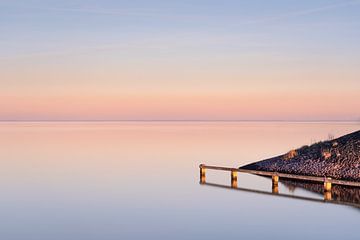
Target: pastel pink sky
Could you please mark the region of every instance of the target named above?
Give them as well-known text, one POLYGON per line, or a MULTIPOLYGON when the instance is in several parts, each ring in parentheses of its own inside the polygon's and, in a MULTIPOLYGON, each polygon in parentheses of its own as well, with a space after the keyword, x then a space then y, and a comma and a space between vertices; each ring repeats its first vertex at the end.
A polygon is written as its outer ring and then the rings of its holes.
POLYGON ((1 21, 2 36, 0 42, 0 120, 356 120, 360 120, 360 75, 359 66, 360 48, 358 43, 360 38, 358 10, 360 6, 355 0, 338 4, 327 4, 323 1, 305 1, 288 5, 281 1, 274 1, 269 5, 266 1, 261 5, 232 1, 222 5, 175 1, 166 6, 161 5, 149 6, 143 1, 144 6, 140 9, 110 1, 102 6, 88 6, 84 3, 77 6, 67 1, 52 5, 18 5, 5 1, 1 15, 7 21, 1 21), (111 9, 123 9, 118 12, 111 9))

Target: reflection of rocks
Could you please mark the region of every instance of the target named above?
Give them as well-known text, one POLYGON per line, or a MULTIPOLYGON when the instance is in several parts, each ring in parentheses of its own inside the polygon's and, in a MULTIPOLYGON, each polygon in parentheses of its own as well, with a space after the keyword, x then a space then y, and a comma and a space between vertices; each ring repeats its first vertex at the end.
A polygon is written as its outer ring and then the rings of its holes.
MULTIPOLYGON (((346 187, 348 186, 333 185, 332 187, 331 194, 332 200, 340 202, 356 204, 359 204, 359 209, 360 207, 360 188, 346 187)), ((305 182, 286 180, 283 179, 279 182, 283 183, 288 190, 292 192, 293 191, 297 188, 301 188, 309 191, 323 195, 324 193, 324 189, 323 184, 319 184, 315 183, 305 182)))
MULTIPOLYGON (((293 193, 295 191, 296 187, 297 186, 289 185, 291 184, 285 186, 287 187, 289 192, 293 193)), ((281 182, 283 182, 282 180, 281 182)))
POLYGON ((305 146, 296 150, 292 150, 286 154, 276 157, 247 165, 240 168, 255 170, 269 171, 293 174, 317 176, 325 176, 337 179, 356 181, 360 181, 360 131, 358 131, 337 139, 317 143, 310 146, 305 146))

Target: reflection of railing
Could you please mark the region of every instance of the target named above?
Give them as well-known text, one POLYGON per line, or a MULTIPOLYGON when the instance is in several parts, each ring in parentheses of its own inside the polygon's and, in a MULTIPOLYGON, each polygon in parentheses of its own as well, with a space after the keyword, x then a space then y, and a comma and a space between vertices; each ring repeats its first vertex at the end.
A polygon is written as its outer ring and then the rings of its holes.
POLYGON ((313 198, 309 197, 298 196, 287 194, 281 194, 258 190, 243 188, 236 188, 229 186, 218 184, 213 183, 209 183, 203 182, 205 183, 201 183, 202 185, 227 189, 236 190, 244 192, 256 193, 258 194, 269 195, 287 198, 301 200, 314 202, 323 203, 327 203, 343 205, 351 206, 353 207, 360 208, 360 204, 353 203, 328 199, 326 197, 324 193, 324 199, 313 198))
POLYGON ((279 178, 292 179, 305 181, 318 182, 324 183, 324 198, 327 200, 331 200, 332 196, 331 195, 332 184, 356 187, 360 187, 360 182, 347 181, 341 180, 333 179, 326 177, 309 176, 289 174, 283 173, 264 171, 252 170, 237 168, 233 168, 214 166, 210 166, 202 164, 198 167, 200 167, 200 183, 202 184, 206 183, 206 169, 218 170, 225 171, 231 171, 231 187, 237 188, 237 174, 238 172, 272 177, 272 192, 277 193, 279 192, 278 188, 278 184, 279 178))

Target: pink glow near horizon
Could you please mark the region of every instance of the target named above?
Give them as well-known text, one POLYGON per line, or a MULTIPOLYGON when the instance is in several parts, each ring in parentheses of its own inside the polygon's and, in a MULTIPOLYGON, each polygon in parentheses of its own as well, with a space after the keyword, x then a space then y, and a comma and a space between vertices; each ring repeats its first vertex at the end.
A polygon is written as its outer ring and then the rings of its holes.
POLYGON ((1 112, 0 118, 6 120, 114 120, 220 120, 302 120, 357 120, 359 115, 355 110, 360 108, 360 102, 356 101, 357 93, 335 96, 323 92, 316 95, 287 93, 259 95, 249 94, 245 95, 207 94, 200 95, 181 93, 175 95, 160 93, 150 95, 145 93, 137 95, 110 96, 104 95, 75 95, 21 96, 5 96, 0 103, 1 112))

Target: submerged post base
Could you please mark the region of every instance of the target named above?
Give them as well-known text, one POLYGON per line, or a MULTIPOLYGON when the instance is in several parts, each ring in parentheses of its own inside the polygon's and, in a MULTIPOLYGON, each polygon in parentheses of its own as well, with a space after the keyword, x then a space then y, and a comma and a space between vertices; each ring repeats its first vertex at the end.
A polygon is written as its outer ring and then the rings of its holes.
POLYGON ((331 201, 332 199, 332 192, 330 191, 325 191, 324 194, 324 200, 327 201, 331 201))
POLYGON ((232 188, 236 188, 238 187, 237 178, 237 172, 235 171, 231 171, 231 186, 232 188))
POLYGON ((277 175, 273 175, 272 178, 272 193, 274 194, 278 194, 279 192, 278 184, 279 178, 279 176, 277 175))
POLYGON ((200 184, 204 184, 206 181, 206 176, 205 172, 206 174, 206 169, 200 165, 200 184))

